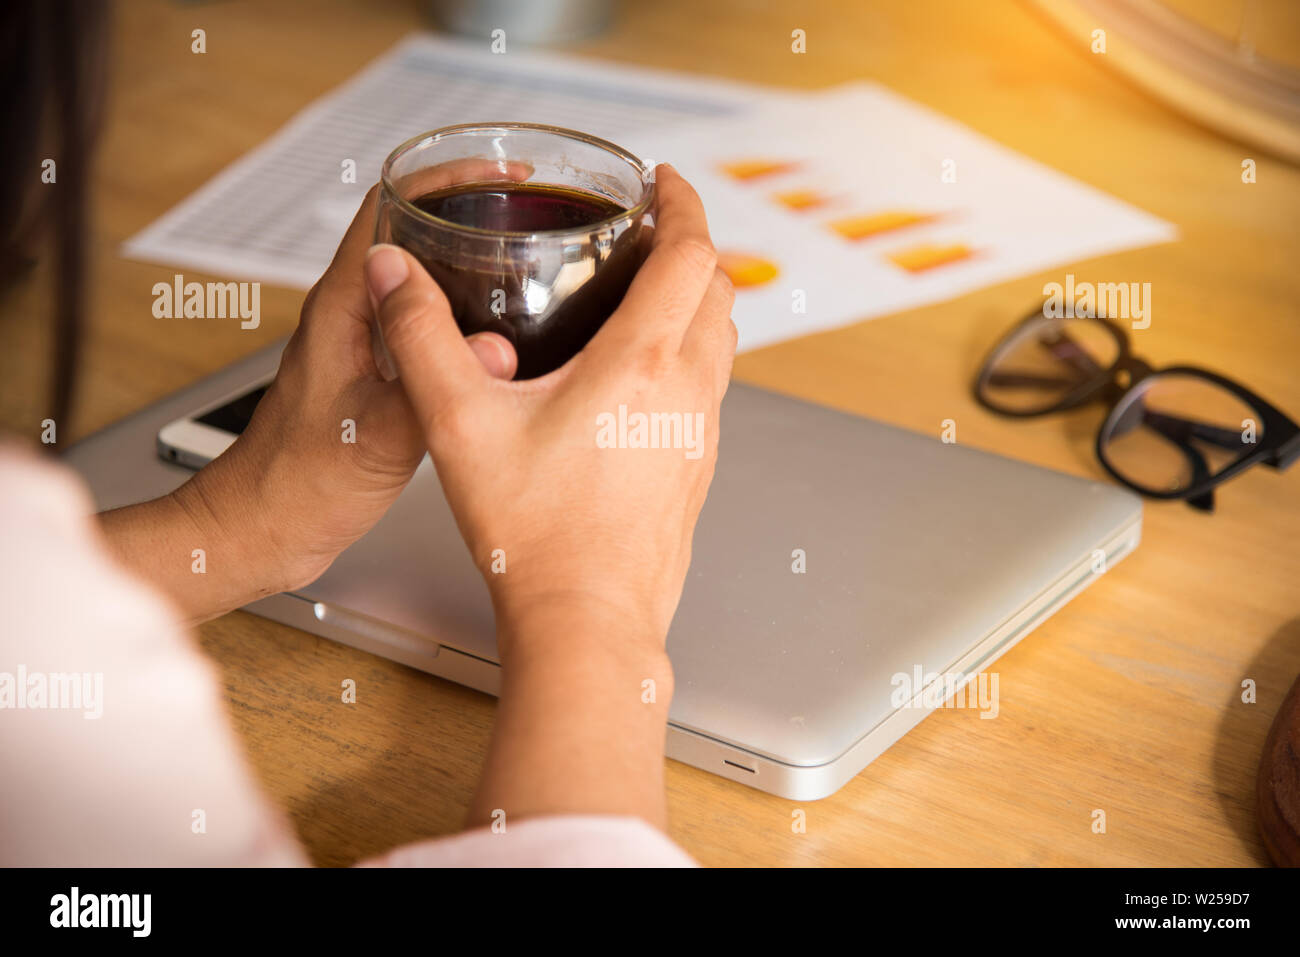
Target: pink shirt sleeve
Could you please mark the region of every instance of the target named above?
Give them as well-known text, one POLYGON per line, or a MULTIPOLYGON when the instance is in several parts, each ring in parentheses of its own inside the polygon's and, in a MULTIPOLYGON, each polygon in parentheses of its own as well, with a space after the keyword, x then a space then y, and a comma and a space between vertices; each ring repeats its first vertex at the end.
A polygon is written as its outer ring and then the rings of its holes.
POLYGON ((451 837, 411 844, 365 862, 361 866, 418 867, 623 867, 693 867, 696 863, 660 831, 638 818, 605 816, 554 816, 507 823, 503 829, 482 828, 451 837))
MULTIPOLYGON (((0 449, 0 725, 0 866, 290 866, 308 863, 282 814, 262 796, 227 720, 217 677, 167 601, 115 565, 99 538, 89 496, 70 472, 15 450, 0 449)), ((510 822, 502 834, 486 829, 410 845, 366 863, 371 866, 577 866, 590 865, 689 866, 694 862, 663 835, 640 820, 608 817, 557 817, 510 822)))
POLYGON ((306 862, 281 816, 260 795, 226 719, 216 677, 168 603, 115 565, 100 540, 89 496, 70 472, 11 450, 0 450, 0 617, 0 765, 6 769, 0 788, 0 864, 89 866, 290 865, 306 862))

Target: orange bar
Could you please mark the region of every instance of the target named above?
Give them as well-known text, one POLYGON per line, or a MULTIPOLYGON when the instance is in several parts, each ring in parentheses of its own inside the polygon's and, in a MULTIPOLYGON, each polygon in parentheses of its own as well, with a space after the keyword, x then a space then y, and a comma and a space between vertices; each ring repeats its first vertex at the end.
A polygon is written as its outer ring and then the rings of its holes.
POLYGON ((772 281, 779 273, 778 267, 770 261, 748 254, 723 251, 718 253, 718 265, 737 288, 753 287, 772 281))
POLYGON ((794 211, 803 211, 819 207, 826 204, 829 200, 827 196, 815 190, 795 190, 773 193, 772 198, 780 204, 794 211))
POLYGON ((791 162, 764 160, 749 160, 721 164, 720 168, 726 175, 741 181, 747 181, 794 170, 799 164, 791 162))
POLYGON ((903 228, 935 220, 938 215, 908 211, 887 211, 879 213, 858 216, 832 221, 827 225, 843 237, 850 240, 858 240, 903 228))
POLYGON ((927 243, 896 251, 886 256, 890 261, 912 273, 916 273, 967 259, 974 255, 974 250, 963 244, 937 245, 927 243))

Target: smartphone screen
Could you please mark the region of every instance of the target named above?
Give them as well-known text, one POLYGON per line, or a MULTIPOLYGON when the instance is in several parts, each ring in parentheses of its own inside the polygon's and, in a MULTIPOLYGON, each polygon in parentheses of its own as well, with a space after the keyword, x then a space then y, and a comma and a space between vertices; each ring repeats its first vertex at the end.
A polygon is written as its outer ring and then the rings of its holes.
POLYGON ((241 435, 250 421, 256 407, 267 390, 268 386, 262 386, 236 398, 222 406, 194 419, 199 423, 237 435, 241 435))

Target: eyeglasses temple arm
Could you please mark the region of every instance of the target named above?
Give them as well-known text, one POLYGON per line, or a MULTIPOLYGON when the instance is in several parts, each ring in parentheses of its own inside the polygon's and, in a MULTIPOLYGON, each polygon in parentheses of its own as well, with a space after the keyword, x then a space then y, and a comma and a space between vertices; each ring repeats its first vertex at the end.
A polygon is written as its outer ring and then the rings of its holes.
POLYGON ((1272 454, 1267 464, 1277 469, 1282 470, 1287 468, 1300 458, 1300 429, 1288 438, 1272 454))
POLYGON ((1085 380, 1046 375, 1008 371, 994 371, 989 373, 986 380, 989 385, 1005 387, 1018 386, 1035 386, 1056 388, 1076 386, 1085 380))
POLYGON ((1054 355, 1081 373, 1083 378, 1090 378, 1100 373, 1102 369, 1083 348, 1062 330, 1057 333, 1058 338, 1055 342, 1049 345, 1049 350, 1054 355))
POLYGON ((1152 427, 1157 429, 1170 438, 1177 441, 1185 437, 1193 437, 1228 450, 1240 449, 1243 444, 1242 434, 1232 429, 1225 429, 1162 413, 1157 413, 1147 409, 1144 413, 1143 420, 1152 427))

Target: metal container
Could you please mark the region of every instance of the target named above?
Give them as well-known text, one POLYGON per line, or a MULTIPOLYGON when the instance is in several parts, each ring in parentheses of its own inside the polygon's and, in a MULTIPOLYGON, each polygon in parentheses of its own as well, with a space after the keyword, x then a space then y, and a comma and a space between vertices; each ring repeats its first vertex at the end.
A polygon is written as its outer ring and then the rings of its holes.
POLYGON ((446 30, 466 36, 492 38, 496 30, 504 31, 506 43, 535 44, 563 43, 591 36, 605 30, 611 22, 617 0, 431 0, 430 8, 435 21, 446 30))

